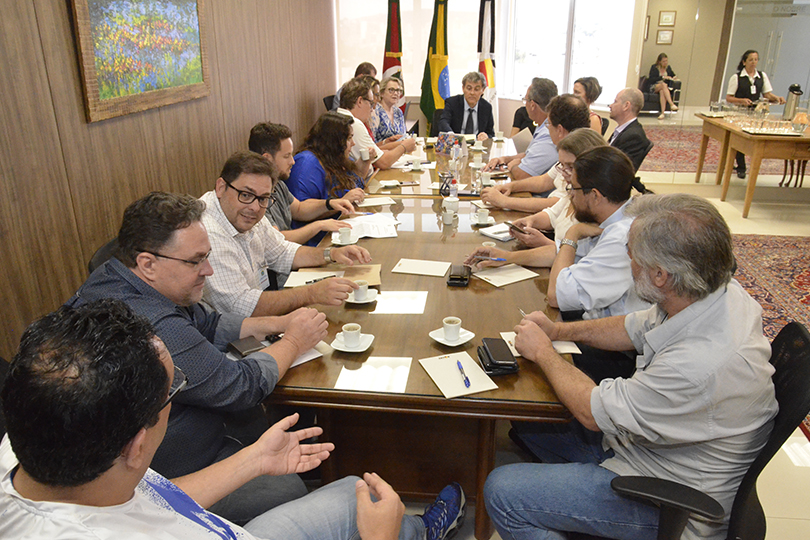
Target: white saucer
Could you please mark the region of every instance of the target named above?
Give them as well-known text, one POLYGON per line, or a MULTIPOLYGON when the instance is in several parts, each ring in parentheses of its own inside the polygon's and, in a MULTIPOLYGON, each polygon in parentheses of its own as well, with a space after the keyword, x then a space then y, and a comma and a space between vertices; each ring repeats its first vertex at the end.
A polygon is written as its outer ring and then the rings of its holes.
POLYGON ((348 303, 360 304, 364 304, 372 302, 376 300, 378 294, 378 290, 376 289, 369 288, 367 292, 366 298, 363 300, 355 300, 354 295, 354 291, 350 292, 348 298, 344 301, 348 303))
POLYGON ((477 164, 473 162, 469 164, 469 167, 473 169, 479 169, 483 168, 486 164, 483 163, 477 164))
POLYGON ((343 352, 357 352, 357 353, 366 351, 371 345, 374 339, 374 336, 370 334, 360 334, 360 342, 358 346, 354 348, 350 348, 345 345, 343 341, 343 332, 338 332, 334 340, 330 345, 334 349, 343 352))
POLYGON ((349 241, 345 243, 340 242, 340 240, 333 237, 332 242, 333 245, 342 246, 344 246, 356 244, 359 238, 353 235, 351 235, 351 237, 349 241))
POLYGON ((387 188, 395 188, 400 186, 400 182, 397 180, 382 180, 379 182, 382 187, 387 188))
POLYGON ((493 140, 493 142, 504 142, 505 140, 505 138, 503 137, 494 137, 493 140))
POLYGON ((481 223, 477 221, 476 221, 471 218, 471 225, 474 226, 487 226, 494 225, 496 221, 494 217, 492 216, 488 216, 488 219, 486 223, 481 223))
POLYGON ((458 341, 450 342, 444 339, 444 328, 439 328, 429 333, 429 337, 442 344, 452 347, 459 346, 469 341, 475 337, 475 334, 462 328, 460 329, 458 341))
POLYGON ((468 150, 475 152, 482 152, 486 151, 486 147, 483 146, 479 148, 477 148, 474 146, 470 146, 469 145, 468 150))

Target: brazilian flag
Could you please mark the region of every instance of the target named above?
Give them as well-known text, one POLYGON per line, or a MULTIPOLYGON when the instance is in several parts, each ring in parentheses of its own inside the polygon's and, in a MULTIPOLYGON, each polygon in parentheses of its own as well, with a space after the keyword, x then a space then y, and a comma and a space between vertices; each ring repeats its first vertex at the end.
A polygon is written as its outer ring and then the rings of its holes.
POLYGON ((444 109, 444 100, 450 96, 447 46, 447 0, 435 0, 434 15, 430 35, 423 79, 420 107, 427 119, 429 129, 432 122, 435 109, 444 109))

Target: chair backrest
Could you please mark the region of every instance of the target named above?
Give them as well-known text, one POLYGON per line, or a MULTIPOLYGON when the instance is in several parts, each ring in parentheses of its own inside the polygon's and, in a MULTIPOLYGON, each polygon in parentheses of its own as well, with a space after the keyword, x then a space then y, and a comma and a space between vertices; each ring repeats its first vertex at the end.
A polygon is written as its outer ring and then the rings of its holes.
POLYGON ((743 478, 733 504, 727 538, 733 540, 762 540, 765 536, 765 517, 756 492, 756 481, 764 468, 810 411, 810 334, 805 327, 798 323, 792 321, 782 329, 772 343, 772 354, 770 360, 776 370, 772 378, 779 409, 768 441, 743 478))
POLYGON ((443 108, 441 109, 436 109, 433 114, 430 132, 430 137, 434 137, 438 136, 439 132, 439 123, 441 119, 443 112, 443 108))
MULTIPOLYGON (((4 359, 0 357, 0 389, 2 389, 4 382, 9 370, 9 363, 4 359)), ((6 429, 5 426, 5 421, 1 410, 0 412, 0 440, 5 434, 6 429)))
POLYGON ((332 109, 333 102, 334 100, 335 94, 331 95, 330 95, 323 98, 323 102, 325 106, 327 111, 333 110, 332 109))
POLYGON ((99 248, 94 254, 88 264, 88 269, 91 274, 95 269, 103 264, 113 256, 118 246, 117 237, 111 240, 99 248))
POLYGON ((600 117, 601 123, 601 134, 604 136, 609 126, 609 119, 604 117, 600 117))

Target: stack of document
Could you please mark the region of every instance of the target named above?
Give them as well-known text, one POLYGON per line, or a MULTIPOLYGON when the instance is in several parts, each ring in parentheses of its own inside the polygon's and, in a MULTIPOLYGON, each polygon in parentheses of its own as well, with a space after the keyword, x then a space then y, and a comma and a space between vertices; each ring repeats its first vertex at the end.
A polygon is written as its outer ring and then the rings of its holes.
MULTIPOLYGON (((396 225, 400 222, 391 216, 380 214, 373 214, 357 216, 343 221, 352 227, 352 238, 386 238, 397 237, 396 225)), ((332 242, 335 243, 339 241, 339 233, 335 231, 332 235, 332 242)))
POLYGON ((487 282, 494 286, 499 287, 525 280, 537 277, 537 274, 518 265, 514 264, 509 264, 499 267, 486 268, 473 273, 474 276, 487 282))

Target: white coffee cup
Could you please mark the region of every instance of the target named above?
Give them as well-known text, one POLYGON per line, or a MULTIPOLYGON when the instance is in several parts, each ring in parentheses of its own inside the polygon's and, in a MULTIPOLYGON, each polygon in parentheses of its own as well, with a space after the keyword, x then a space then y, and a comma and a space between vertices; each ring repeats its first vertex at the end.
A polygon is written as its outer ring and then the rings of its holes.
POLYGON ((499 139, 502 138, 503 138, 503 131, 496 131, 495 134, 495 138, 499 139))
POLYGON ((481 180, 482 186, 486 187, 489 186, 494 185, 494 183, 491 178, 492 173, 488 172, 482 172, 481 175, 481 180))
POLYGON ((476 149, 482 149, 483 147, 483 141, 481 140, 476 140, 473 146, 476 149))
POLYGON ((484 224, 488 223, 489 217, 489 210, 483 208, 479 208, 477 214, 477 222, 480 224, 484 224))
POLYGON ((496 246, 495 242, 487 241, 482 243, 482 246, 486 247, 490 247, 492 248, 496 247, 496 246))
POLYGON ((339 228, 338 234, 339 238, 339 242, 342 244, 348 244, 351 240, 351 228, 347 227, 339 228))
POLYGON ((361 160, 365 161, 369 161, 370 156, 368 148, 361 148, 359 151, 361 159, 361 160))
POLYGON ((342 326, 342 332, 344 345, 348 348, 355 348, 359 346, 360 342, 360 337, 361 325, 354 323, 349 323, 342 326))
POLYGON ((354 292, 354 299, 358 301, 363 301, 366 299, 368 292, 368 282, 365 280, 356 280, 355 283, 359 287, 354 292))
POLYGON ((422 166, 421 159, 414 159, 412 163, 412 170, 415 171, 420 171, 422 170, 422 166))
POLYGON ((451 316, 443 319, 443 325, 444 339, 449 342, 454 342, 458 341, 460 333, 461 323, 461 319, 457 317, 451 316))
POLYGON ((448 225, 452 225, 454 217, 454 212, 449 210, 445 210, 442 214, 442 220, 443 224, 448 225))
POLYGON ((443 207, 447 210, 453 212, 457 212, 459 208, 459 201, 458 197, 446 197, 443 202, 443 207))
POLYGON ((478 153, 474 155, 474 162, 477 166, 478 165, 482 164, 482 154, 480 153, 478 153))

